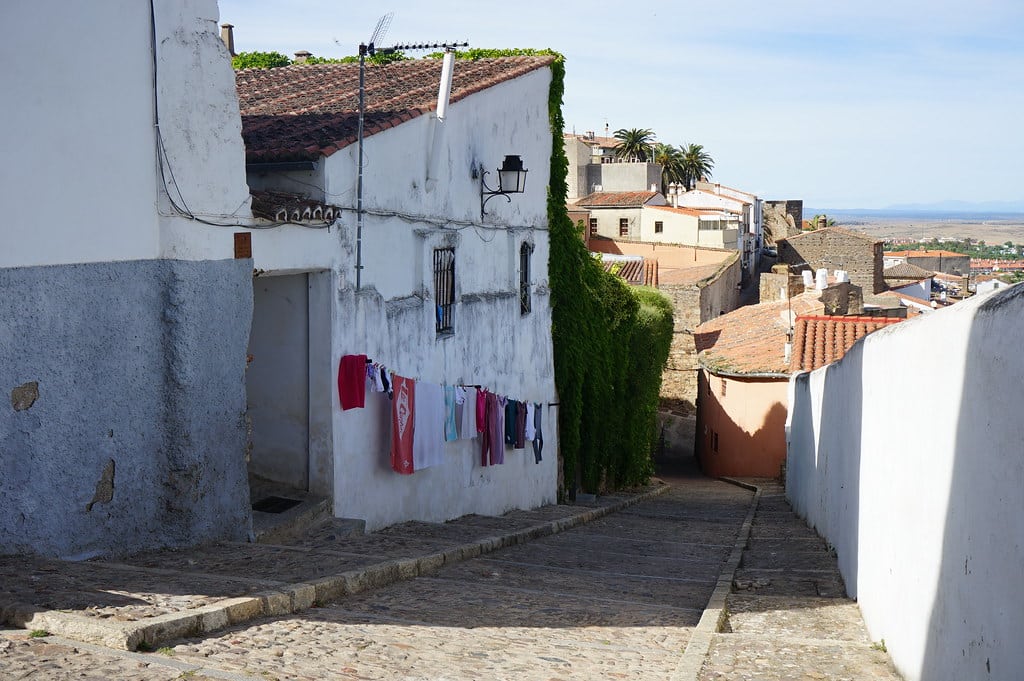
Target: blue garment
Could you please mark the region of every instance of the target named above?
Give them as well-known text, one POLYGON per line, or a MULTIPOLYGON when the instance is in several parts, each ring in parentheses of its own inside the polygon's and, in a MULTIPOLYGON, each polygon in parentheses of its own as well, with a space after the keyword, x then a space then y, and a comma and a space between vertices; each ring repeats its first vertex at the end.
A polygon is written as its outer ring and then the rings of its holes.
POLYGON ((445 442, 457 441, 458 437, 456 422, 456 403, 455 386, 446 386, 444 388, 444 396, 445 418, 444 426, 445 442))

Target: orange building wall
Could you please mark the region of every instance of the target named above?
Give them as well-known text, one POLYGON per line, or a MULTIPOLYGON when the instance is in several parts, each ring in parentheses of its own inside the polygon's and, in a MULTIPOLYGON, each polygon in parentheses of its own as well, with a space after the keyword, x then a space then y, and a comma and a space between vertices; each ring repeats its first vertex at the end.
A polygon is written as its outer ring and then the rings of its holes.
POLYGON ((777 477, 786 458, 785 424, 787 411, 787 378, 745 379, 716 376, 701 368, 698 378, 697 428, 695 436, 695 453, 705 474, 714 477, 729 476, 777 477))

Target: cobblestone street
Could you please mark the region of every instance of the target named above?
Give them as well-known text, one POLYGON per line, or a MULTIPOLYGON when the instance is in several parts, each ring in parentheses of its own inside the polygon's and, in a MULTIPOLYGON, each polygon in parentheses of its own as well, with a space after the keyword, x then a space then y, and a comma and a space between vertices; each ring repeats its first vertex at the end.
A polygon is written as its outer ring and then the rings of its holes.
MULTIPOLYGON (((9 679, 431 679, 691 679, 698 670, 702 679, 894 679, 886 655, 870 646, 856 606, 842 597, 842 582, 822 542, 790 512, 779 487, 763 486, 757 515, 751 516, 752 490, 690 474, 669 479, 668 490, 575 527, 434 568, 420 563, 419 576, 313 603, 313 607, 229 625, 230 616, 201 635, 140 645, 149 652, 134 652, 87 642, 92 622, 128 625, 178 617, 302 580, 306 582, 340 571, 357 571, 385 559, 410 559, 474 542, 573 517, 587 508, 562 505, 495 518, 469 517, 441 525, 406 523, 372 535, 341 539, 324 527, 287 546, 223 544, 192 552, 162 552, 136 556, 120 564, 3 560, 5 620, 26 603, 64 615, 62 636, 30 637, 28 630, 5 630, 0 638, 0 678, 9 679), (720 632, 705 631, 700 645, 688 647, 732 554, 746 531, 751 535, 735 578, 727 576, 728 613, 720 632)), ((47 621, 43 616, 25 626, 38 630, 47 621)))

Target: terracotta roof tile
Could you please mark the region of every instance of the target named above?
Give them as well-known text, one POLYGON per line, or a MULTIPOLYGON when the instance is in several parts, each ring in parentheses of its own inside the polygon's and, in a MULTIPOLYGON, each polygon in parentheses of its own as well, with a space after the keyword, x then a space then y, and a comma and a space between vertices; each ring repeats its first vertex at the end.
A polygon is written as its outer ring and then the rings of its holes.
POLYGON ((889 257, 965 257, 965 254, 958 253, 944 250, 909 250, 907 251, 895 251, 887 252, 883 255, 889 257))
MULTIPOLYGON (((236 72, 236 84, 242 116, 243 135, 248 162, 312 160, 335 152, 356 141, 358 125, 358 91, 359 69, 357 64, 298 65, 269 69, 244 69, 236 72)), ((367 64, 365 73, 366 107, 364 134, 370 136, 435 109, 442 62, 434 59, 415 59, 381 65, 367 64)), ((522 56, 456 61, 450 101, 455 102, 477 92, 549 65, 554 59, 549 56, 522 56)))
POLYGON ((883 270, 883 278, 888 279, 911 280, 921 280, 933 277, 935 273, 909 263, 902 263, 883 270))
POLYGON ((645 285, 650 286, 655 285, 657 261, 649 261, 641 257, 618 257, 605 255, 602 259, 602 265, 605 271, 616 275, 622 278, 630 285, 639 286, 645 285))
POLYGON ((711 369, 743 374, 788 374, 789 366, 785 360, 785 346, 788 336, 790 310, 795 315, 823 312, 824 307, 819 298, 820 292, 809 292, 794 297, 788 301, 776 301, 742 307, 704 323, 694 330, 694 340, 702 365, 711 369))
POLYGON ((792 357, 790 365, 790 371, 811 371, 841 359, 850 348, 860 339, 876 330, 905 320, 900 318, 810 315, 801 315, 796 319, 792 357))
POLYGON ((644 191, 635 191, 631 192, 599 192, 591 194, 578 200, 575 205, 579 207, 640 207, 658 195, 658 192, 644 191))

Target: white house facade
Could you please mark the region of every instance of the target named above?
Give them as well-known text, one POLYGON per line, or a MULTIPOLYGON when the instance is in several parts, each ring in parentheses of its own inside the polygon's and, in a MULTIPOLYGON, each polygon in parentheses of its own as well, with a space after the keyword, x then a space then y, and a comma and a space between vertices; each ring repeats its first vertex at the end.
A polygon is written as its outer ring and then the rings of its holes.
POLYGON ((252 233, 256 299, 251 347, 261 346, 249 368, 266 379, 248 391, 253 428, 252 470, 260 476, 332 497, 335 516, 364 519, 368 531, 404 520, 442 521, 470 513, 493 514, 555 502, 557 481, 557 417, 551 339, 546 198, 551 150, 547 103, 551 74, 547 56, 455 61, 451 100, 443 120, 438 118, 433 100, 407 99, 378 110, 376 102, 398 83, 412 91, 438 92, 442 62, 426 59, 367 68, 367 119, 359 226, 359 147, 352 137, 357 112, 336 102, 354 102, 357 65, 322 65, 239 72, 238 81, 251 187, 304 194, 340 211, 340 221, 313 235, 291 230, 303 238, 324 240, 323 246, 279 248, 270 229, 252 233), (390 461, 393 396, 369 391, 363 407, 342 410, 336 376, 344 358, 364 355, 369 363, 424 386, 478 386, 498 395, 539 406, 544 441, 539 461, 532 448, 506 448, 502 465, 482 465, 480 438, 439 443, 442 461, 406 476, 394 471, 390 461), (481 216, 481 189, 497 187, 497 169, 506 155, 518 155, 528 171, 524 193, 489 197, 481 216), (315 124, 296 132, 288 102, 305 87, 312 72, 326 110, 306 102, 315 124), (296 363, 288 372, 275 369, 282 346, 296 363), (302 405, 297 414, 280 406, 282 391, 302 405), (306 303, 290 307, 286 301, 305 288, 306 303))

